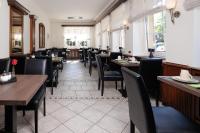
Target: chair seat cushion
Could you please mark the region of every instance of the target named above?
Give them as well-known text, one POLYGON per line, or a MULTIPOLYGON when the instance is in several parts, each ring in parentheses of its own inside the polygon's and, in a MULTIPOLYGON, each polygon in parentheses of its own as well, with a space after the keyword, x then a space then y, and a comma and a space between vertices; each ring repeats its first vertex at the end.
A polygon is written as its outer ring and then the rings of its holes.
POLYGON ((123 80, 122 74, 120 72, 116 71, 104 71, 104 80, 111 80, 109 81, 117 80, 115 81, 123 80))
POLYGON ((200 127, 187 118, 182 114, 174 109, 170 107, 154 107, 153 110, 154 117, 157 130, 158 133, 200 133, 200 127))
POLYGON ((17 109, 20 110, 25 109, 26 110, 30 110, 39 108, 39 106, 43 97, 45 96, 45 91, 47 90, 43 87, 41 87, 35 95, 28 104, 27 106, 18 106, 17 109))

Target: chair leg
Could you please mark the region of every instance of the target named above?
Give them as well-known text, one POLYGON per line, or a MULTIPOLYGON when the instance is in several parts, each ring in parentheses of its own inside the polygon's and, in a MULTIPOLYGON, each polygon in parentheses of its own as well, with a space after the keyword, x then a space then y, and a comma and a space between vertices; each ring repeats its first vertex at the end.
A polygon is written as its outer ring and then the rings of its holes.
POLYGON ((53 81, 50 83, 52 83, 51 94, 52 96, 53 94, 53 81))
POLYGON ((38 110, 33 111, 35 112, 35 133, 38 133, 38 110))
POLYGON ((98 90, 100 90, 101 79, 99 77, 98 84, 98 90))
POLYGON ((25 110, 24 109, 23 112, 23 118, 26 114, 25 110))
POLYGON ((121 82, 121 88, 123 91, 123 79, 121 82))
POLYGON ((91 63, 89 67, 89 73, 91 77, 91 63))
POLYGON ((130 133, 135 133, 135 126, 131 120, 130 121, 130 133))
POLYGON ((155 101, 156 103, 156 107, 159 107, 159 101, 156 97, 155 101))
POLYGON ((43 106, 44 109, 43 112, 44 110, 43 115, 46 116, 46 97, 44 97, 43 104, 44 108, 43 106))
POLYGON ((160 93, 156 92, 156 96, 155 100, 156 104, 156 107, 159 107, 159 94, 160 93))
POLYGON ((117 89, 117 81, 115 81, 116 91, 117 89))
POLYGON ((102 80, 102 87, 101 92, 101 96, 103 96, 104 90, 104 80, 102 80))

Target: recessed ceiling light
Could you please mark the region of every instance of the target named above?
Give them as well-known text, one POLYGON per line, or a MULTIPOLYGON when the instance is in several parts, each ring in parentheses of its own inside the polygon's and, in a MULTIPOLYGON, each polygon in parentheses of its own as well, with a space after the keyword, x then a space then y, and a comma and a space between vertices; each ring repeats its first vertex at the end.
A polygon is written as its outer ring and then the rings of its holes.
POLYGON ((79 17, 79 19, 83 19, 83 17, 79 17))

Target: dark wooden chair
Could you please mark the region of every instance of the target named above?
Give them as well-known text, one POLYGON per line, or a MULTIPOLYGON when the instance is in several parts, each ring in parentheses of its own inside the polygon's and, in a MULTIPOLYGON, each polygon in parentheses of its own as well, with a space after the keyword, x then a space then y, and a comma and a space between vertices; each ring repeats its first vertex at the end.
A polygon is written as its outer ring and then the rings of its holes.
POLYGON ((83 49, 83 57, 84 65, 86 68, 86 66, 88 62, 88 49, 83 49))
MULTIPOLYGON (((25 55, 13 55, 9 58, 12 60, 12 59, 16 59, 17 61, 17 65, 15 67, 15 74, 24 74, 25 63, 27 56, 28 55, 23 54, 25 55)), ((10 66, 10 71, 12 71, 12 63, 10 66)))
MULTIPOLYGON (((30 101, 27 106, 17 106, 18 111, 19 110, 23 110, 23 117, 25 114, 25 110, 34 110, 35 118, 35 133, 38 133, 38 110, 43 100, 44 111, 43 112, 44 116, 46 116, 46 97, 45 99, 46 91, 46 86, 44 83, 44 85, 40 87, 40 88, 33 98, 30 101)), ((24 73, 26 74, 37 75, 45 75, 46 71, 46 60, 38 59, 28 59, 30 60, 26 60, 25 65, 25 69, 24 73)))
POLYGON ((47 80, 46 83, 47 81, 47 86, 50 86, 51 88, 51 93, 53 96, 53 87, 56 86, 57 86, 58 82, 58 69, 57 67, 53 67, 53 65, 52 58, 48 56, 36 56, 36 59, 46 59, 47 63, 47 66, 46 73, 48 76, 47 80))
POLYGON ((141 133, 198 133, 200 132, 200 128, 199 126, 188 119, 182 114, 174 109, 170 107, 151 107, 150 101, 145 84, 141 76, 138 74, 126 68, 122 68, 122 71, 126 86, 128 97, 129 110, 130 122, 130 133, 135 133, 135 125, 141 133))
POLYGON ((156 102, 156 106, 159 106, 160 92, 160 83, 157 79, 157 75, 158 76, 162 75, 162 59, 158 58, 147 58, 145 59, 141 59, 140 61, 139 74, 142 76, 144 81, 146 85, 148 90, 147 91, 150 96, 154 98, 155 98, 156 102))
POLYGON ((110 60, 108 64, 109 65, 109 69, 115 71, 121 71, 121 67, 117 65, 116 64, 111 62, 113 60, 117 59, 119 55, 120 56, 122 57, 122 53, 120 52, 111 52, 110 55, 110 60))
POLYGON ((102 82, 101 96, 103 96, 104 90, 104 81, 115 81, 116 87, 116 91, 117 89, 117 81, 121 81, 121 89, 123 89, 123 78, 121 73, 117 71, 104 71, 103 65, 101 59, 102 58, 98 55, 96 55, 97 66, 99 78, 98 83, 98 90, 100 90, 100 86, 102 82))
POLYGON ((0 59, 0 74, 4 73, 5 72, 9 72, 10 64, 10 58, 3 58, 5 59, 0 59))
POLYGON ((97 65, 95 57, 92 56, 91 51, 88 51, 88 55, 89 65, 89 73, 91 77, 92 71, 92 67, 96 67, 97 65))

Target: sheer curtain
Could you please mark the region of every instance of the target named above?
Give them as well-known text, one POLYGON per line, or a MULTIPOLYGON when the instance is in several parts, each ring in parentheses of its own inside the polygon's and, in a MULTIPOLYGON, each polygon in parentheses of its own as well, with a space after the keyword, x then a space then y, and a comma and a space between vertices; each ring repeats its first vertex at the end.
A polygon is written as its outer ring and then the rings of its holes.
POLYGON ((64 42, 66 47, 73 47, 77 48, 84 47, 90 47, 91 45, 91 34, 92 36, 91 31, 92 33, 91 28, 92 27, 64 27, 64 42))
POLYGON ((119 47, 125 48, 125 30, 123 29, 121 30, 117 30, 113 32, 112 33, 112 45, 111 50, 114 52, 119 52, 119 47))

